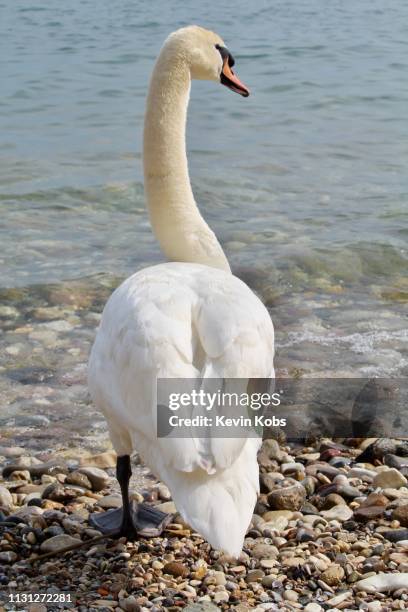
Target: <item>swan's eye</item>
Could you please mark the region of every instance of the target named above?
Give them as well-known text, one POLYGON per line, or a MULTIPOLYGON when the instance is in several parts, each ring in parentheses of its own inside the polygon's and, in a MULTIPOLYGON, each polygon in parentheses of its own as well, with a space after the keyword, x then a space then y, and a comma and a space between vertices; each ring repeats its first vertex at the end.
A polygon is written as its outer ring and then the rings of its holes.
POLYGON ((235 63, 233 56, 232 56, 227 48, 222 46, 218 44, 214 45, 218 50, 219 51, 223 61, 224 63, 227 58, 229 67, 233 67, 235 63))

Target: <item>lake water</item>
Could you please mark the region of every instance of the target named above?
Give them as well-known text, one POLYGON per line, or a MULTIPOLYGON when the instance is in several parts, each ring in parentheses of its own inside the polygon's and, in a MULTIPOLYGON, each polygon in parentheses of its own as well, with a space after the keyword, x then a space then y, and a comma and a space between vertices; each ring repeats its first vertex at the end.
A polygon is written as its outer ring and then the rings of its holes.
POLYGON ((1 0, 0 5, 1 40, 0 161, 1 222, 0 285, 2 331, 0 335, 1 403, 8 420, 35 409, 52 417, 55 406, 65 406, 72 419, 85 410, 85 364, 102 306, 114 286, 131 272, 163 259, 150 231, 143 199, 141 143, 145 96, 155 56, 168 32, 192 22, 218 31, 236 57, 236 71, 253 93, 247 100, 213 83, 194 82, 187 130, 190 168, 196 200, 225 248, 234 270, 264 298, 276 326, 278 372, 284 375, 355 376, 407 376, 408 370, 407 340, 408 134, 408 4, 404 1, 361 0, 356 3, 324 0, 220 3, 206 2, 71 1, 64 3, 1 0))

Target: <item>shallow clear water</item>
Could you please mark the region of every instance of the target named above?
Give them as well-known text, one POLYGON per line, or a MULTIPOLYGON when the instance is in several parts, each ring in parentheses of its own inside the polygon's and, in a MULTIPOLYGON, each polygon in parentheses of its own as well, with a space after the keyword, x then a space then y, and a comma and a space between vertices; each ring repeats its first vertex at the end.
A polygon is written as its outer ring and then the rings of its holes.
POLYGON ((0 160, 1 226, 0 287, 19 291, 2 291, 3 304, 17 312, 3 311, 2 348, 19 345, 10 352, 1 351, 1 366, 6 376, 2 394, 9 402, 14 370, 38 363, 60 375, 85 363, 100 309, 113 285, 142 266, 163 259, 150 232, 144 207, 141 165, 141 137, 146 89, 153 61, 167 33, 192 21, 220 32, 235 56, 237 72, 253 93, 246 101, 214 83, 194 82, 189 118, 188 141, 191 176, 197 201, 222 242, 236 272, 264 297, 276 325, 278 371, 291 374, 392 376, 408 374, 407 340, 408 128, 406 113, 408 98, 408 5, 401 0, 386 4, 378 0, 349 3, 320 0, 217 4, 210 2, 96 2, 73 0, 64 6, 52 3, 4 0, 0 2, 1 41, 0 160), (60 331, 37 326, 72 317, 72 329, 60 331), (49 319, 34 314, 37 307, 61 309, 49 319), (70 291, 83 297, 68 301, 70 291))

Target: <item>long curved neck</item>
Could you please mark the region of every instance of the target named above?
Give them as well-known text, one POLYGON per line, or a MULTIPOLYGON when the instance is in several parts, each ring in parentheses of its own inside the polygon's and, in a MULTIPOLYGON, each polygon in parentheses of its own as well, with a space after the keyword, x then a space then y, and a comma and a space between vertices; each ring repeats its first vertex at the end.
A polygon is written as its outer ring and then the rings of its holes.
POLYGON ((158 58, 152 76, 147 101, 144 130, 144 184, 151 225, 163 251, 169 260, 202 264, 230 271, 228 262, 219 242, 201 215, 195 202, 189 178, 185 139, 186 122, 191 82, 190 72, 187 62, 182 55, 175 57, 164 47, 158 58))

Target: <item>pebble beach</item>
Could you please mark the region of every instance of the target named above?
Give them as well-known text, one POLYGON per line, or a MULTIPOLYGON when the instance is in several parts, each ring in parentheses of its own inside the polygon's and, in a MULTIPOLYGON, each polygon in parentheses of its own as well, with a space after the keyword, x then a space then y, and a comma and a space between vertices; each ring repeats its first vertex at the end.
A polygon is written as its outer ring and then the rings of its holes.
MULTIPOLYGON (((364 610, 375 612, 406 609, 408 604, 408 444, 404 441, 379 439, 321 440, 313 446, 285 445, 270 439, 264 441, 259 454, 261 492, 245 541, 244 550, 237 560, 213 549, 181 519, 165 485, 156 481, 136 455, 133 459, 132 497, 137 501, 144 500, 175 516, 162 537, 129 541, 104 537, 88 523, 90 513, 118 507, 121 501, 114 475, 115 455, 112 450, 80 456, 69 448, 53 453, 33 452, 28 455, 24 448, 8 445, 0 447, 2 474, 0 481, 0 574, 2 610, 23 609, 7 602, 8 593, 72 593, 71 608, 81 611, 151 612, 183 610, 193 612, 218 610, 295 611, 320 612, 324 610, 364 610)), ((34 612, 69 608, 64 604, 30 604, 27 609, 34 612)))

